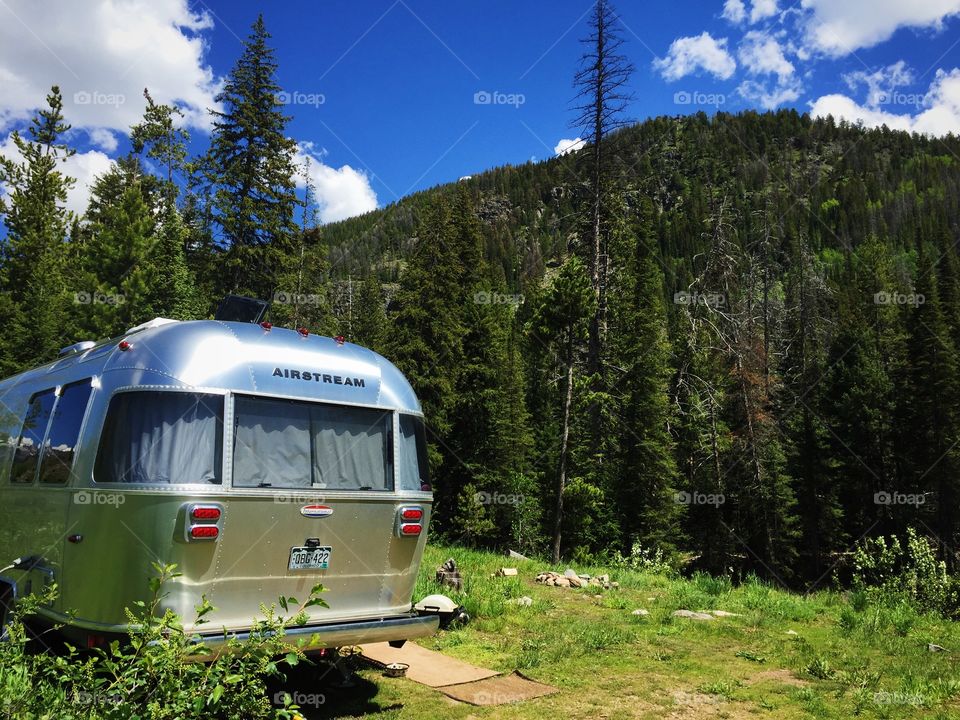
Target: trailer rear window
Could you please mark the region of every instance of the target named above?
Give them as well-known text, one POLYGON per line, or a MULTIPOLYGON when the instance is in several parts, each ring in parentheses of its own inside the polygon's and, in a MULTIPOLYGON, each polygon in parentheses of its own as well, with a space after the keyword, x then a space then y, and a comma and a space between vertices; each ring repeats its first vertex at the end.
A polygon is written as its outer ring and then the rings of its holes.
POLYGON ((138 391, 118 394, 110 402, 95 466, 94 477, 98 483, 112 482, 142 484, 221 484, 223 396, 218 395, 168 391, 138 391))
POLYGON ((234 462, 234 487, 315 488, 357 490, 390 490, 392 473, 390 453, 391 414, 380 410, 305 402, 237 396, 235 403, 234 462))

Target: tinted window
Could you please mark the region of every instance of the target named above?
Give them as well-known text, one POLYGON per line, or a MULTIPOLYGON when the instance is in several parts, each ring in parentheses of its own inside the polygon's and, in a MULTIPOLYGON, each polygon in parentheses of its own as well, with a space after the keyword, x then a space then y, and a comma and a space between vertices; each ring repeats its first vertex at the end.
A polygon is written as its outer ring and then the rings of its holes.
POLYGON ((223 396, 167 391, 144 391, 118 394, 111 399, 96 461, 94 475, 96 481, 149 484, 221 484, 223 396))
POLYGON ((235 403, 234 464, 234 487, 319 488, 365 490, 388 490, 392 488, 390 454, 391 414, 382 410, 239 396, 235 403))
POLYGON ((17 483, 32 483, 35 477, 38 459, 43 440, 55 399, 55 390, 51 389, 32 396, 16 448, 11 474, 11 481, 17 483))
POLYGON ((400 415, 400 434, 398 468, 401 489, 418 491, 430 489, 430 482, 425 428, 422 418, 408 415, 400 415))
POLYGON ((39 479, 41 483, 63 484, 68 481, 79 434, 91 391, 91 384, 89 380, 64 386, 54 409, 50 429, 45 442, 41 463, 39 479))
POLYGON ((8 480, 12 462, 18 441, 22 421, 19 416, 0 403, 0 481, 8 480))

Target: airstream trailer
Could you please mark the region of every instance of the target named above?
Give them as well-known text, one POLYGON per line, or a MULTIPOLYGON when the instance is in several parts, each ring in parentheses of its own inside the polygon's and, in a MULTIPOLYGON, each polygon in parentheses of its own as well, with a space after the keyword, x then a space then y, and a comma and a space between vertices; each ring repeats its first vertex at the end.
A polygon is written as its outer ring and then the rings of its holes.
POLYGON ((378 641, 397 642, 434 633, 439 620, 413 612, 411 601, 432 508, 421 407, 410 385, 391 363, 370 350, 343 341, 261 323, 156 319, 110 341, 66 347, 58 360, 0 382, 0 596, 4 606, 56 582, 60 593, 42 612, 43 620, 62 625, 72 640, 91 646, 126 632, 124 609, 146 596, 154 562, 175 563, 182 574, 165 585, 166 604, 213 648, 228 634, 244 639, 261 605, 282 596, 305 597, 317 582, 324 584, 329 608, 309 608, 310 623, 287 634, 290 641, 316 636, 319 648, 378 641), (217 609, 201 627, 190 624, 203 594, 217 609))

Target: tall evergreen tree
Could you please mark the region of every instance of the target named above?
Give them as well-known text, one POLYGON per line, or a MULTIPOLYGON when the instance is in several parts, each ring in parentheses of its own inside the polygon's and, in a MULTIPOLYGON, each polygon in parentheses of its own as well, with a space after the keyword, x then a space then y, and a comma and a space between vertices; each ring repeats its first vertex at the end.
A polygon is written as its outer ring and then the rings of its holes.
POLYGON ((655 256, 657 244, 651 224, 655 211, 647 201, 641 207, 634 228, 621 227, 613 234, 612 243, 620 271, 613 284, 616 291, 611 303, 611 363, 617 370, 615 410, 617 433, 613 450, 616 464, 613 474, 617 479, 611 493, 616 499, 622 535, 627 549, 637 540, 647 547, 657 547, 668 553, 677 550, 677 529, 681 507, 675 500, 677 473, 669 429, 671 417, 669 394, 671 349, 667 334, 662 271, 655 256))
POLYGON ((276 74, 278 65, 261 15, 254 24, 241 56, 233 68, 216 100, 223 105, 224 111, 211 111, 214 118, 210 148, 205 161, 205 174, 214 190, 212 200, 214 218, 228 247, 221 289, 228 292, 243 292, 266 298, 276 289, 276 277, 284 256, 291 252, 296 230, 294 216, 297 203, 294 180, 296 143, 285 133, 290 117, 284 114, 276 74))
POLYGON ((12 341, 4 354, 8 370, 51 358, 70 335, 64 323, 69 300, 69 290, 65 283, 65 242, 72 218, 66 208, 67 192, 75 181, 61 173, 60 165, 75 152, 63 142, 63 136, 70 128, 62 115, 62 98, 58 86, 53 86, 46 99, 47 106, 32 119, 26 138, 16 131, 11 135, 20 159, 0 158, 0 183, 6 186, 9 197, 0 200, 0 208, 7 230, 2 249, 3 291, 7 295, 1 306, 10 314, 6 319, 14 331, 10 334, 12 341))

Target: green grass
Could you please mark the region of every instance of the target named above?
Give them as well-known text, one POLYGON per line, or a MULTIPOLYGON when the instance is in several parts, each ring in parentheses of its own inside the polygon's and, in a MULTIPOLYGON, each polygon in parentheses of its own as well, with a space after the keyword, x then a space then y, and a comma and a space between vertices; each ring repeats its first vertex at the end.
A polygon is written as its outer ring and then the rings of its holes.
POLYGON ((462 604, 473 619, 467 626, 420 641, 422 645, 475 664, 505 672, 518 669, 533 679, 559 687, 560 693, 514 705, 480 708, 453 702, 438 692, 407 680, 385 679, 374 669, 361 669, 359 690, 331 694, 324 706, 306 717, 344 717, 372 713, 379 718, 532 718, 553 717, 653 718, 879 718, 951 720, 960 717, 960 630, 956 623, 917 613, 908 606, 879 607, 858 596, 826 591, 801 597, 753 580, 735 588, 729 581, 702 575, 683 580, 601 567, 576 567, 580 573, 610 574, 622 587, 606 591, 595 588, 573 590, 535 585, 535 573, 550 567, 545 563, 512 561, 496 555, 448 547, 428 547, 414 597, 445 591, 462 604), (455 559, 466 581, 462 595, 442 590, 432 579, 436 567, 450 556, 455 559), (739 615, 709 622, 672 618, 676 609, 729 611, 739 615), (496 568, 516 565, 520 577, 492 577, 496 568), (528 608, 507 601, 525 595, 534 600, 528 608), (948 653, 929 653, 930 641, 948 648, 948 653), (636 607, 650 610, 647 618, 630 614, 636 607))

